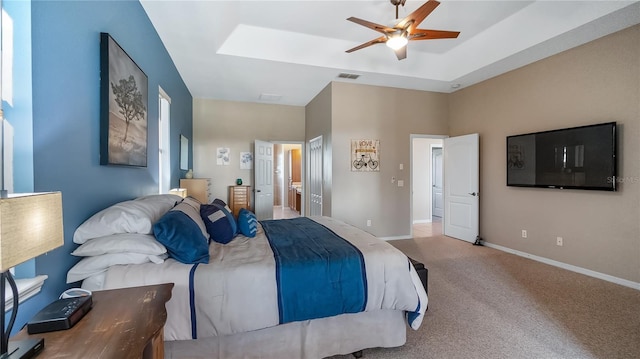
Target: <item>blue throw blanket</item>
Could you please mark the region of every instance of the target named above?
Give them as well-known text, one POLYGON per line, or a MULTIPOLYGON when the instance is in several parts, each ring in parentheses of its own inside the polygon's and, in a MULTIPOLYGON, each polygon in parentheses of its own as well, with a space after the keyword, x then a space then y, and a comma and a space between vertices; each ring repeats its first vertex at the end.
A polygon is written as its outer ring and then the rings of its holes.
POLYGON ((331 316, 347 313, 361 312, 365 309, 367 301, 367 285, 364 261, 362 254, 356 247, 327 228, 306 217, 293 218, 295 219, 260 221, 273 251, 276 264, 276 278, 278 289, 278 301, 280 324, 284 323, 331 316))

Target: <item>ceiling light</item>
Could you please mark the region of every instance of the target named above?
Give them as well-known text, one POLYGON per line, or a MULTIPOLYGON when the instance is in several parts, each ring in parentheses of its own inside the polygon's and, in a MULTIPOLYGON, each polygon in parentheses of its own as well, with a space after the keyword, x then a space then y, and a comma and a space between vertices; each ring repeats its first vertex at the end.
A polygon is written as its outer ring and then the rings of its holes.
POLYGON ((265 101, 275 102, 280 100, 282 97, 282 95, 276 94, 262 93, 259 97, 260 100, 265 101))
POLYGON ((385 44, 393 50, 397 50, 407 45, 408 41, 409 40, 405 37, 401 35, 397 35, 395 36, 389 37, 385 44))

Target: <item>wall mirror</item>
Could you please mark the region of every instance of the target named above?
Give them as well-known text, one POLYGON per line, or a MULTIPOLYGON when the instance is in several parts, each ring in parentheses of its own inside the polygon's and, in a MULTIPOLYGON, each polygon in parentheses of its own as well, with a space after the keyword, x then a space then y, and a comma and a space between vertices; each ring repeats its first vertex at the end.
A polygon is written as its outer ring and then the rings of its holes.
POLYGON ((183 170, 188 170, 189 168, 189 139, 184 136, 185 135, 180 135, 180 169, 183 170))

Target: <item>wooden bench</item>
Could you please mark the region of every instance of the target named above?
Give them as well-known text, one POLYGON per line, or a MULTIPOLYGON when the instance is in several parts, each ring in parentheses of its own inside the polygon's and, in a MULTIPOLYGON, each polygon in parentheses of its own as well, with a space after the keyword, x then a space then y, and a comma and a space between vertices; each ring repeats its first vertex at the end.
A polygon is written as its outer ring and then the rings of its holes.
POLYGON ((417 273, 421 280, 425 290, 428 295, 428 269, 426 268, 424 264, 409 257, 409 259, 414 267, 417 273))

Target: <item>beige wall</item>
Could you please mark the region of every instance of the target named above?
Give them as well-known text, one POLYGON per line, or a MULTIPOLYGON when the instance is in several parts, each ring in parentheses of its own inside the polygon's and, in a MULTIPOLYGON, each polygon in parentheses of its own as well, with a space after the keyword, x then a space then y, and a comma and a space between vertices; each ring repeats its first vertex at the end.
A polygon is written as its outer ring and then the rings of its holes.
POLYGON ((236 178, 242 178, 244 184, 252 185, 253 181, 253 170, 240 170, 239 159, 240 152, 254 152, 254 140, 275 141, 305 141, 305 107, 225 101, 206 99, 193 99, 193 129, 194 177, 212 179, 212 198, 220 198, 227 201, 228 193, 228 186, 235 184, 236 178), (218 147, 227 147, 231 148, 230 165, 224 166, 216 165, 216 152, 218 147))
POLYGON ((332 216, 363 229, 379 237, 405 237, 409 235, 411 226, 410 205, 411 188, 410 168, 411 134, 447 135, 448 131, 447 119, 448 115, 448 102, 446 94, 335 82, 332 85, 331 105, 332 159, 332 216), (380 139, 380 172, 351 172, 351 139, 380 139), (392 177, 404 181, 404 187, 398 187, 396 183, 391 183, 392 177), (371 219, 372 227, 367 227, 366 222, 371 219), (404 166, 403 170, 398 169, 400 164, 404 166))
POLYGON ((451 136, 475 132, 479 133, 481 141, 481 235, 487 242, 640 283, 640 25, 617 33, 451 94, 449 123, 451 136), (615 121, 619 124, 618 175, 624 180, 618 192, 513 188, 506 186, 506 136, 523 133, 604 122, 615 121), (564 237, 564 247, 556 246, 556 236, 564 237), (521 238, 522 229, 528 230, 528 239, 521 238))
POLYGON ((226 187, 240 177, 250 184, 253 172, 238 170, 238 151, 253 151, 253 139, 307 141, 322 134, 324 143, 324 214, 338 218, 381 237, 407 237, 410 226, 410 134, 449 135, 454 136, 476 132, 480 134, 481 154, 481 205, 480 232, 486 242, 638 283, 640 279, 640 117, 640 25, 617 33, 451 94, 443 94, 336 82, 329 84, 305 107, 294 107, 209 100, 194 100, 194 170, 197 177, 212 177, 214 185, 214 196, 226 196, 226 187), (617 121, 619 125, 619 176, 624 180, 618 192, 536 189, 507 187, 505 182, 506 136, 523 133, 603 122, 617 121), (380 173, 350 172, 350 140, 361 138, 380 139, 380 173), (216 147, 232 147, 231 166, 215 166, 216 147), (391 183, 391 177, 406 180, 402 189, 391 183), (556 236, 564 237, 564 247, 555 246, 556 236), (521 229, 529 231, 527 240, 520 237, 521 229), (366 219, 372 219, 372 227, 366 227, 366 219), (404 163, 403 172, 397 167, 404 163))

